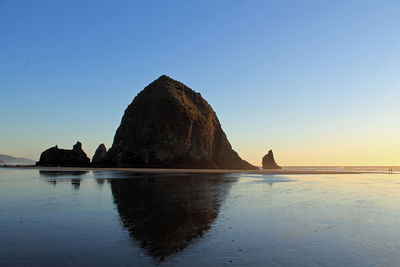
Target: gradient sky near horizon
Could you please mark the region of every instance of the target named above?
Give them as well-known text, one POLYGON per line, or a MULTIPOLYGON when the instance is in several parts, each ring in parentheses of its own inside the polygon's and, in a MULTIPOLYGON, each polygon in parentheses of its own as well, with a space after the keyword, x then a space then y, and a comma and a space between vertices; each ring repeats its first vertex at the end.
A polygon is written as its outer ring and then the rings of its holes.
POLYGON ((56 144, 60 147, 69 148, 79 139, 90 158, 101 142, 109 148, 126 107, 145 86, 163 74, 182 82, 201 94, 214 108, 233 147, 243 158, 257 165, 261 165, 261 158, 271 147, 279 164, 284 165, 400 165, 400 1, 330 1, 326 0, 304 1, 114 1, 20 1, 2 0, 0 6, 0 153, 37 160, 42 151, 56 144))

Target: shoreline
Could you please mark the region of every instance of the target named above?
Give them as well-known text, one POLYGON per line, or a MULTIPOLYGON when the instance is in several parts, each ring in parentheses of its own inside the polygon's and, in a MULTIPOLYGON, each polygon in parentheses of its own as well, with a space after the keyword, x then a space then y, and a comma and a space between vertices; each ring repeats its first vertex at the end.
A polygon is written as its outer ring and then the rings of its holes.
POLYGON ((351 174, 374 173, 387 174, 387 172, 366 171, 338 170, 289 170, 281 169, 259 170, 242 170, 220 169, 173 169, 151 168, 107 168, 85 167, 53 167, 31 166, 9 166, 3 168, 16 169, 33 169, 49 171, 121 171, 125 172, 146 173, 203 173, 207 174, 236 173, 263 174, 351 174))

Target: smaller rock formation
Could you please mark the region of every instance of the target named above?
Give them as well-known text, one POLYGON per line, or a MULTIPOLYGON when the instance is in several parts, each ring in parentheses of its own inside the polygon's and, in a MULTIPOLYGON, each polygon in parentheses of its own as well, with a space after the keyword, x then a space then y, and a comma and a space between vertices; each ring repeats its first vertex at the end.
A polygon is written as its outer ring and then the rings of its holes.
POLYGON ((267 154, 262 158, 262 161, 263 169, 281 169, 281 167, 276 164, 278 163, 276 163, 273 155, 273 151, 271 150, 269 150, 267 154))
POLYGON ((82 167, 89 166, 90 160, 82 149, 82 145, 79 141, 74 145, 72 150, 59 149, 57 145, 42 152, 39 162, 37 162, 37 165, 42 166, 54 166, 77 167, 82 167))
POLYGON ((92 164, 95 165, 101 163, 101 161, 107 152, 106 146, 104 144, 100 144, 96 150, 94 155, 92 159, 92 164))

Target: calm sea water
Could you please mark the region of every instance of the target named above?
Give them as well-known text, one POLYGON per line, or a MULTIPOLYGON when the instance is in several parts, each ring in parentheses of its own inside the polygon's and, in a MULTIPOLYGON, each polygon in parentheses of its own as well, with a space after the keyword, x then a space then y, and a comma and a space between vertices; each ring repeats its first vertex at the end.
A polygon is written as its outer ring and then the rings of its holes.
POLYGON ((0 169, 0 266, 121 266, 168 265, 179 266, 248 265, 299 266, 400 266, 400 174, 282 175, 226 174, 221 175, 143 174, 116 172, 59 172, 13 169, 0 169))

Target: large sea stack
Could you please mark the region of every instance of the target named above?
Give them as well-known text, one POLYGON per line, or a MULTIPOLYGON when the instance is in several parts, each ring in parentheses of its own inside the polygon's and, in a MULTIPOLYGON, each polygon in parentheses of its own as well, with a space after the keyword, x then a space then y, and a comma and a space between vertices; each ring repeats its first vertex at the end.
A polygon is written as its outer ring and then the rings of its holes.
POLYGON ((239 156, 232 148, 223 130, 215 113, 209 104, 197 93, 183 84, 163 75, 149 85, 139 93, 125 111, 120 125, 115 135, 113 144, 103 159, 103 164, 111 166, 160 168, 209 168, 232 169, 256 169, 256 167, 243 160, 239 156))
POLYGON ((267 154, 262 158, 262 161, 263 169, 281 169, 281 167, 277 165, 274 158, 273 151, 271 150, 269 150, 267 154))
POLYGON ((89 166, 90 160, 82 149, 82 145, 79 141, 74 145, 72 150, 63 149, 59 149, 57 145, 42 152, 39 162, 37 162, 37 165, 42 166, 54 166, 77 167, 84 167, 89 166))

